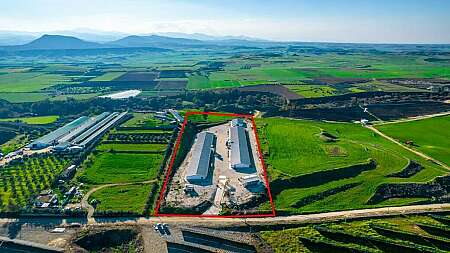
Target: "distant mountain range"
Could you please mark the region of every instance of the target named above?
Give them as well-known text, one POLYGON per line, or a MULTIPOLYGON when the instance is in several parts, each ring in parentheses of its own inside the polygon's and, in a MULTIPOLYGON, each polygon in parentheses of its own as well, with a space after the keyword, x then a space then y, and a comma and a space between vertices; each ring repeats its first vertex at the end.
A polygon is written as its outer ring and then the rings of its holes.
MULTIPOLYGON (((19 45, 0 46, 0 51, 6 51, 11 52, 18 51, 41 50, 72 50, 89 49, 134 48, 152 48, 173 49, 191 47, 198 47, 207 46, 211 47, 224 46, 245 46, 249 47, 262 46, 266 44, 271 44, 271 42, 267 42, 260 40, 254 41, 243 39, 247 37, 214 37, 206 35, 197 34, 193 35, 186 35, 187 37, 191 36, 194 37, 203 38, 203 40, 197 39, 173 37, 157 35, 144 35, 146 36, 130 35, 116 40, 105 42, 94 42, 81 39, 73 36, 45 34, 27 43, 19 45)), ((173 36, 181 36, 182 34, 170 34, 173 36)))
MULTIPOLYGON (((178 42, 163 38, 169 38, 195 40, 202 41, 233 41, 238 40, 242 41, 267 42, 266 40, 244 36, 215 36, 199 33, 194 33, 190 34, 186 33, 169 32, 163 33, 153 33, 136 35, 117 32, 109 32, 93 30, 88 28, 78 28, 80 29, 69 30, 53 31, 44 33, 40 32, 3 31, 0 30, 0 46, 23 45, 41 37, 42 36, 48 34, 75 37, 86 41, 107 44, 110 42, 117 42, 116 45, 129 42, 135 47, 139 45, 138 38, 142 43, 142 45, 148 45, 162 42, 180 44, 178 42), (148 42, 152 40, 154 41, 152 43, 148 42), (126 39, 125 42, 121 40, 126 39)), ((181 44, 188 43, 199 43, 192 41, 180 41, 181 44)))
POLYGON ((106 33, 98 35, 93 35, 93 31, 70 31, 73 33, 77 33, 83 36, 83 38, 65 35, 53 35, 45 34, 39 37, 33 37, 37 34, 17 32, 0 32, 0 42, 22 42, 15 45, 0 46, 0 56, 5 55, 41 55, 102 54, 109 52, 133 52, 142 51, 161 52, 186 48, 220 48, 224 47, 245 48, 274 48, 280 46, 284 47, 288 46, 293 49, 300 48, 311 50, 322 50, 328 48, 340 48, 341 51, 356 50, 404 51, 423 51, 425 47, 434 50, 447 50, 449 45, 412 45, 366 44, 338 43, 302 42, 280 42, 268 41, 242 36, 230 36, 218 37, 200 34, 165 33, 166 36, 153 34, 147 35, 129 35, 106 33), (107 38, 114 39, 101 42, 83 39, 85 37, 106 39, 107 38), (15 36, 14 38, 7 36, 15 36))
POLYGON ((146 36, 142 36, 133 35, 114 41, 107 43, 113 45, 124 47, 175 47, 193 45, 199 45, 206 43, 203 41, 194 39, 178 38, 162 36, 154 35, 146 36))
POLYGON ((86 49, 101 48, 105 48, 106 46, 102 44, 98 43, 85 41, 75 37, 58 35, 43 35, 41 37, 23 45, 12 46, 6 47, 9 49, 14 51, 19 50, 48 50, 69 49, 86 49))

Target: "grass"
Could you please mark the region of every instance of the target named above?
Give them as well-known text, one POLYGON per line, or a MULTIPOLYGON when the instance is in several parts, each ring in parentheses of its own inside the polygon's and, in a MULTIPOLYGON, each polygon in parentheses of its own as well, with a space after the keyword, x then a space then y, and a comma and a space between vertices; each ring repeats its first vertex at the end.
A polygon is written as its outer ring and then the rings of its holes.
MULTIPOLYGON (((233 80, 222 80, 216 76, 214 81, 209 78, 204 76, 196 75, 191 75, 193 76, 189 76, 187 88, 196 90, 199 89, 211 89, 218 88, 235 87, 240 86, 240 82, 233 80)), ((212 73, 216 75, 218 74, 214 73, 212 73)))
POLYGON ((94 78, 89 81, 110 81, 115 79, 126 73, 127 72, 108 72, 104 74, 95 78, 94 78))
POLYGON ((0 98, 12 103, 36 102, 39 101, 44 100, 49 98, 48 94, 43 93, 39 93, 19 92, 2 92, 4 93, 0 93, 0 98))
POLYGON ((142 213, 144 211, 147 200, 148 199, 152 184, 134 184, 132 185, 114 186, 101 189, 93 193, 90 197, 89 201, 96 198, 100 203, 96 206, 96 210, 103 211, 129 211, 138 213, 142 213))
POLYGON ((304 97, 316 97, 331 96, 336 94, 336 89, 332 87, 324 85, 288 85, 284 86, 291 90, 304 97))
POLYGON ((154 127, 163 125, 167 125, 167 124, 158 119, 154 118, 154 114, 152 113, 133 113, 133 117, 132 118, 121 125, 123 127, 154 127))
POLYGON ((7 154, 16 150, 26 145, 28 142, 29 141, 27 136, 23 134, 18 134, 20 135, 17 135, 13 138, 9 140, 1 145, 0 146, 0 152, 4 153, 2 154, 7 154))
POLYGON ((259 233, 261 237, 267 244, 271 246, 275 253, 287 253, 306 252, 310 252, 301 242, 298 238, 300 235, 304 235, 306 234, 311 236, 317 232, 310 227, 299 227, 301 228, 290 229, 278 231, 263 231, 259 233))
POLYGON ((36 72, 28 72, 26 73, 10 73, 2 75, 0 79, 0 92, 30 92, 39 91, 45 88, 47 88, 53 85, 69 82, 70 77, 57 74, 48 74, 36 72))
POLYGON ((36 125, 41 125, 48 124, 56 122, 59 118, 59 116, 53 115, 51 116, 41 116, 31 117, 11 118, 4 118, 0 119, 0 122, 14 122, 19 121, 27 124, 36 125))
POLYGON ((412 148, 416 149, 438 160, 450 165, 450 116, 440 116, 442 117, 437 117, 413 121, 380 125, 375 127, 381 131, 403 143, 411 141, 413 142, 412 148))
POLYGON ((120 151, 143 151, 160 152, 164 152, 164 149, 165 151, 167 145, 163 144, 152 144, 154 143, 146 144, 125 144, 119 143, 121 144, 103 144, 99 145, 96 149, 100 151, 107 151, 111 150, 120 151))
POLYGON ((402 205, 416 202, 416 199, 405 199, 401 202, 384 202, 377 205, 367 205, 366 203, 374 193, 377 186, 385 182, 426 182, 446 173, 446 170, 384 139, 358 124, 350 123, 335 123, 300 120, 294 120, 275 118, 267 118, 265 119, 256 119, 263 153, 264 153, 270 179, 272 181, 278 178, 287 178, 320 171, 349 166, 366 161, 370 158, 375 159, 377 163, 376 169, 363 172, 357 176, 324 183, 311 187, 302 187, 286 189, 275 197, 276 208, 290 213, 298 213, 341 210, 387 206, 402 205), (299 208, 292 207, 299 199, 318 194, 324 191, 336 188, 349 183, 362 183, 355 187, 303 206, 299 208), (387 177, 390 173, 400 171, 407 163, 409 158, 417 161, 424 166, 424 170, 410 178, 403 179, 387 177), (339 138, 336 142, 325 142, 319 136, 323 130, 339 138))
POLYGON ((44 100, 48 99, 54 101, 59 101, 66 100, 69 98, 77 100, 83 100, 92 98, 96 97, 101 94, 97 93, 75 94, 53 96, 49 94, 42 92, 7 92, 3 93, 0 93, 0 98, 12 103, 16 103, 35 102, 44 100))
POLYGON ((85 169, 81 174, 79 180, 92 185, 115 183, 138 182, 154 179, 156 176, 161 162, 163 158, 163 154, 144 154, 122 153, 111 153, 105 152, 94 156, 92 163, 89 160, 84 163, 85 169))
POLYGON ((110 132, 112 133, 129 134, 138 134, 153 133, 157 133, 161 134, 166 133, 171 133, 171 131, 156 129, 136 129, 130 130, 124 129, 126 130, 121 129, 119 130, 114 130, 110 132))
MULTIPOLYGON (((440 223, 425 215, 409 215, 389 218, 376 218, 359 220, 317 224, 320 226, 361 236, 375 237, 385 241, 395 242, 412 246, 415 248, 421 246, 400 237, 390 236, 384 236, 380 234, 370 226, 371 224, 389 228, 399 232, 405 232, 414 234, 418 236, 424 236, 431 237, 428 233, 416 226, 416 223, 422 223, 434 225, 438 225, 440 223)), ((313 238, 317 240, 332 242, 341 245, 361 247, 366 247, 367 250, 377 250, 376 245, 365 246, 356 242, 350 243, 343 240, 333 240, 333 238, 319 233, 315 228, 316 225, 304 225, 296 228, 268 231, 261 231, 259 236, 276 252, 284 253, 295 252, 313 252, 297 238, 302 237, 313 238)), ((442 252, 433 247, 433 244, 427 244, 432 253, 433 248, 438 252, 442 252)))
POLYGON ((63 101, 68 99, 83 100, 90 99, 96 97, 100 95, 99 93, 87 93, 85 94, 76 94, 60 95, 51 97, 50 100, 57 101, 63 101))

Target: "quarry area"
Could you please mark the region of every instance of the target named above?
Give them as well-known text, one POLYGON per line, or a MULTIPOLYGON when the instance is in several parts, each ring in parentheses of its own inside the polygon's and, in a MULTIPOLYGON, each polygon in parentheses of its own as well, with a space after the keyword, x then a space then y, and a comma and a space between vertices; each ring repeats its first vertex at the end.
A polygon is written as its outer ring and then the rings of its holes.
POLYGON ((257 141, 251 121, 246 118, 231 118, 228 122, 205 129, 195 135, 191 148, 181 164, 174 174, 173 178, 170 182, 168 192, 165 200, 167 206, 190 213, 208 215, 216 215, 254 213, 253 209, 267 199, 267 193, 263 167, 258 151, 257 141))

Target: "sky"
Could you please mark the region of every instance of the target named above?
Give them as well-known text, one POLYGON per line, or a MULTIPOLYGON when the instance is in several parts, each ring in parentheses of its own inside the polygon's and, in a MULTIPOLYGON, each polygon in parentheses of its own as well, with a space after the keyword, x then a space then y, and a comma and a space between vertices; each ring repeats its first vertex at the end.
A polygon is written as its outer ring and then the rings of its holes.
POLYGON ((368 42, 373 43, 450 43, 450 0, 78 0, 74 1, 60 0, 0 0, 0 30, 42 32, 78 29, 86 29, 121 32, 131 34, 143 34, 165 32, 202 33, 213 35, 242 35, 280 41, 368 42))

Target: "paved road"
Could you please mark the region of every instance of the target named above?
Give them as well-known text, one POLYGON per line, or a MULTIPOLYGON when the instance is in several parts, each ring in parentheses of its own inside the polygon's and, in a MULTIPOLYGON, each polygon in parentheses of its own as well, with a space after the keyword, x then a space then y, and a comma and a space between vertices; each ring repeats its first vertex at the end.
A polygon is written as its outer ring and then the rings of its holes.
POLYGON ((92 218, 94 213, 95 209, 92 205, 89 204, 88 200, 90 196, 91 195, 95 192, 104 188, 116 186, 121 186, 139 184, 144 184, 156 182, 156 180, 150 180, 146 181, 139 182, 121 183, 116 183, 101 185, 91 189, 84 195, 81 201, 81 207, 87 209, 88 211, 87 217, 89 225, 90 224, 95 223, 95 220, 92 218))
POLYGON ((141 225, 147 225, 160 222, 182 225, 184 224, 211 227, 220 227, 241 225, 270 225, 293 224, 318 223, 328 221, 349 220, 359 218, 369 218, 391 216, 410 214, 432 213, 439 212, 446 212, 450 211, 450 203, 446 203, 442 204, 416 205, 409 206, 389 207, 366 209, 352 210, 301 215, 281 216, 261 218, 219 218, 185 217, 159 217, 141 218, 136 220, 120 221, 127 224, 133 224, 137 223, 141 225))
POLYGON ((405 145, 391 137, 383 133, 377 129, 373 126, 367 125, 366 127, 374 132, 378 134, 384 138, 390 141, 419 156, 423 158, 431 161, 439 165, 448 170, 450 170, 450 167, 444 163, 429 156, 416 150, 409 147, 405 145))

